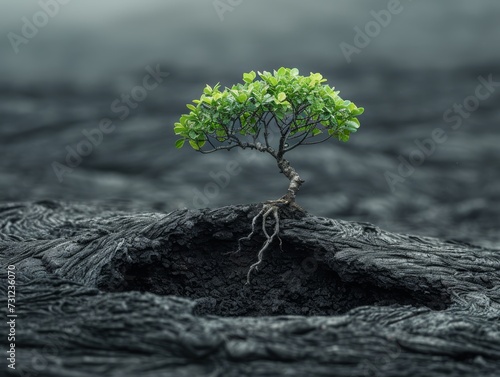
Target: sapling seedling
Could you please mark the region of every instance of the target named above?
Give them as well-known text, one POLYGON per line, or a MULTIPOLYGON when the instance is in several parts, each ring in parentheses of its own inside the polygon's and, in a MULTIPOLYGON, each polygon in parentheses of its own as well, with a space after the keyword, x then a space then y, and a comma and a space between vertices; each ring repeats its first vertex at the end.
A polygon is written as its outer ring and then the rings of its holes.
POLYGON ((203 153, 210 153, 237 148, 255 150, 269 154, 275 159, 280 170, 290 181, 286 194, 279 199, 265 202, 261 210, 252 220, 252 229, 249 235, 238 240, 238 249, 240 253, 243 240, 250 240, 255 233, 258 219, 262 217, 262 231, 267 239, 258 253, 258 261, 250 266, 247 276, 249 284, 251 272, 262 263, 263 254, 277 237, 282 245, 279 235, 280 223, 280 208, 287 206, 296 210, 302 210, 296 203, 296 195, 304 182, 289 162, 284 158, 285 154, 302 145, 312 145, 322 143, 332 138, 345 142, 349 140, 350 134, 357 131, 360 125, 357 117, 363 113, 364 109, 340 97, 338 91, 326 84, 326 80, 320 73, 312 73, 308 76, 299 76, 299 69, 282 68, 272 72, 258 72, 259 79, 254 71, 243 74, 243 82, 221 90, 219 83, 212 87, 207 84, 200 98, 187 105, 190 112, 181 116, 179 121, 174 126, 174 133, 182 138, 176 141, 176 148, 182 148, 187 141, 194 150, 203 153), (272 234, 267 231, 267 221, 271 217, 275 222, 272 234))

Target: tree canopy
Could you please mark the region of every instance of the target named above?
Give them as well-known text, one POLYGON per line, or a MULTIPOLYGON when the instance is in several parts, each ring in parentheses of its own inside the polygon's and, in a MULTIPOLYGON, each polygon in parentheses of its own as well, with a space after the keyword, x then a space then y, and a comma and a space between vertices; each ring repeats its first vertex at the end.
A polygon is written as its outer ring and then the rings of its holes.
POLYGON ((287 152, 301 145, 317 144, 332 138, 348 142, 351 133, 356 132, 360 124, 357 117, 363 113, 364 109, 347 100, 343 100, 335 89, 326 84, 326 80, 320 73, 312 73, 308 76, 299 76, 299 70, 282 67, 272 73, 264 71, 257 74, 253 71, 243 74, 243 82, 221 90, 220 85, 206 86, 200 98, 187 105, 190 112, 182 115, 174 127, 175 134, 182 137, 176 141, 176 147, 181 148, 187 141, 193 149, 205 153, 209 153, 219 150, 228 150, 238 147, 255 149, 281 157, 287 152), (278 138, 271 142, 271 135, 274 131, 278 133, 278 138))

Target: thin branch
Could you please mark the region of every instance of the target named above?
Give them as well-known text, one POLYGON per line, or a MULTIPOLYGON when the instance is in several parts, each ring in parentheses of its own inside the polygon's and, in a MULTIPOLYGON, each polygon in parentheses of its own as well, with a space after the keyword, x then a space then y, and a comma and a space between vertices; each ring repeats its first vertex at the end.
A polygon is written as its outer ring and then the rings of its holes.
POLYGON ((230 150, 235 148, 239 146, 237 145, 234 145, 230 146, 223 146, 217 147, 213 149, 209 150, 204 150, 200 149, 196 150, 203 154, 208 154, 221 150, 230 150))
POLYGON ((268 121, 264 121, 264 137, 265 143, 267 148, 270 148, 269 139, 269 125, 271 121, 274 117, 273 113, 272 115, 268 121))
POLYGON ((204 134, 208 143, 212 146, 211 147, 215 149, 216 148, 218 148, 212 143, 211 139, 213 139, 214 138, 209 136, 207 132, 204 132, 204 134))
POLYGON ((308 137, 314 128, 310 128, 298 142, 294 145, 285 149, 284 153, 286 153, 294 149, 298 146, 302 144, 308 137))
POLYGON ((301 144, 303 145, 313 145, 322 143, 328 140, 334 136, 333 134, 331 135, 330 135, 322 140, 313 142, 305 142, 301 144))

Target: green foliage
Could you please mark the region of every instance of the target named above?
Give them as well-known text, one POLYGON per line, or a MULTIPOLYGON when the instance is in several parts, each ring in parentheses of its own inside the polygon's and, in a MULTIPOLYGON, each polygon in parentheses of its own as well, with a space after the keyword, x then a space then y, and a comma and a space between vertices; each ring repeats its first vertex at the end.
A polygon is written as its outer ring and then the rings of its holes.
MULTIPOLYGON (((363 113, 363 108, 359 108, 352 102, 343 100, 335 89, 325 84, 326 80, 320 73, 312 73, 308 76, 301 76, 297 69, 282 68, 273 72, 258 72, 259 79, 254 71, 243 74, 243 82, 221 90, 219 83, 213 87, 207 85, 200 98, 187 105, 190 112, 181 116, 179 122, 175 123, 174 133, 182 138, 176 142, 176 148, 181 148, 187 140, 196 151, 209 146, 211 150, 230 149, 235 146, 248 147, 242 140, 249 139, 256 143, 261 140, 266 147, 270 147, 267 137, 274 126, 283 141, 295 140, 294 145, 316 143, 307 141, 324 133, 324 140, 333 137, 346 142, 352 132, 356 132, 360 124, 357 117, 363 113)), ((285 149, 281 143, 283 153, 290 149, 285 149)))

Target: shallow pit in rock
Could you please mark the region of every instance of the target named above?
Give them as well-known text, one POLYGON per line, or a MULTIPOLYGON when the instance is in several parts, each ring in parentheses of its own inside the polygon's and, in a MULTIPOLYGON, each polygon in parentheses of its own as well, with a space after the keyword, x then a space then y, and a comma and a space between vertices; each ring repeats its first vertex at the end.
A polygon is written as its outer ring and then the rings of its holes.
POLYGON ((401 289, 386 289, 367 283, 346 282, 329 266, 320 257, 317 252, 284 242, 283 251, 276 245, 265 252, 263 264, 251 276, 251 283, 246 285, 246 276, 250 265, 257 260, 257 252, 262 240, 253 240, 239 254, 227 254, 234 249, 234 234, 218 234, 209 242, 183 248, 177 246, 167 250, 161 248, 133 254, 126 258, 115 261, 103 271, 98 287, 110 292, 131 291, 150 292, 161 295, 172 295, 197 299, 196 314, 226 316, 329 315, 342 314, 356 307, 368 305, 384 306, 401 305, 422 306, 444 311, 450 302, 448 297, 434 293, 423 294, 401 289))

